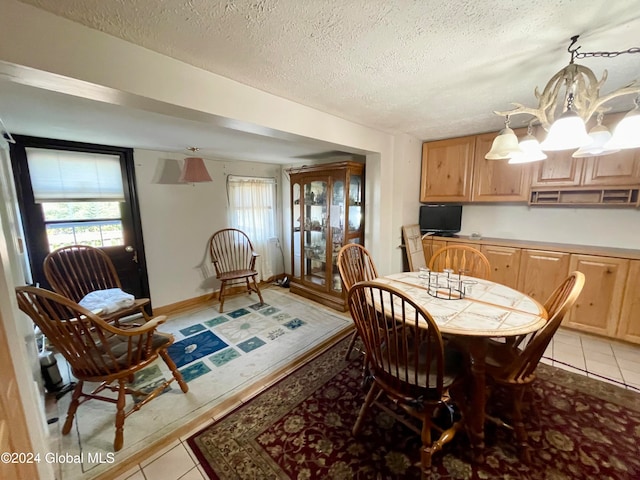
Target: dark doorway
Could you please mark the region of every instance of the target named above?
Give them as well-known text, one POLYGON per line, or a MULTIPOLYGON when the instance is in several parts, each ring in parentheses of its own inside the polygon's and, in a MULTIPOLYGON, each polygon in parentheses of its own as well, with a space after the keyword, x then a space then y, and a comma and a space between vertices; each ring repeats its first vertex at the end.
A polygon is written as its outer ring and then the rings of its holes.
POLYGON ((101 248, 113 261, 124 290, 137 297, 149 297, 149 288, 138 202, 136 193, 133 149, 127 148, 14 135, 16 143, 11 146, 10 153, 25 238, 25 242, 33 283, 50 289, 43 272, 43 260, 52 249, 73 244, 86 244, 101 248), (104 192, 111 187, 106 183, 115 183, 119 192, 104 192), (96 171, 93 175, 84 175, 81 170, 96 171), (106 166, 106 170, 95 166, 106 166))

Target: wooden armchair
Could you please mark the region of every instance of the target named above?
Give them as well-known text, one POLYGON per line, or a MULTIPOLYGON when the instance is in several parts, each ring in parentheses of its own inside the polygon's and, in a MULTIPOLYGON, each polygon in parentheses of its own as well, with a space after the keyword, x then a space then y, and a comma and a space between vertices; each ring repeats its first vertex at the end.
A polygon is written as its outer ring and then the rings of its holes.
POLYGON ((354 437, 361 430, 366 414, 374 404, 419 434, 422 440, 421 459, 423 472, 428 474, 432 456, 451 440, 462 425, 462 420, 458 419, 450 404, 449 392, 458 385, 461 393, 465 370, 462 358, 454 358, 455 352, 450 350, 446 363, 442 337, 435 322, 428 312, 393 287, 381 285, 374 282, 359 282, 349 290, 348 302, 350 311, 365 347, 369 370, 373 380, 352 430, 354 437), (421 429, 399 416, 384 403, 386 397, 422 422, 421 429), (439 411, 447 413, 448 425, 437 425, 432 416, 439 411), (396 320, 388 323, 385 328, 380 328, 379 315, 396 320), (437 438, 432 440, 432 430, 438 432, 437 438))
POLYGON ((69 364, 73 375, 78 379, 61 433, 68 434, 72 426, 75 414, 79 405, 90 399, 96 399, 116 404, 114 451, 122 449, 124 438, 124 419, 157 396, 175 379, 186 394, 188 387, 166 350, 174 342, 173 335, 156 332, 157 327, 166 320, 166 316, 159 316, 136 328, 120 329, 60 294, 34 287, 17 287, 16 292, 19 308, 29 316, 55 348, 62 354, 69 364), (160 355, 173 374, 172 378, 148 393, 130 388, 127 383, 133 379, 134 373, 151 364, 160 355), (125 412, 126 394, 135 395, 140 401, 134 404, 129 411, 125 412), (99 386, 88 394, 83 391, 84 382, 100 382, 99 386), (106 397, 99 394, 106 389, 117 392, 117 398, 106 397))
POLYGON ((490 279, 490 273, 491 269, 489 261, 483 253, 472 247, 464 245, 453 245, 440 248, 434 253, 429 262, 429 268, 433 271, 441 272, 445 269, 452 269, 456 274, 461 272, 466 275, 484 279, 490 279))
POLYGON ((244 283, 249 294, 253 291, 257 293, 261 303, 264 303, 256 278, 258 274, 255 268, 256 258, 260 255, 254 251, 252 243, 246 234, 240 230, 227 227, 213 234, 209 241, 209 248, 210 256, 216 272, 216 277, 221 283, 219 295, 220 305, 219 310, 222 314, 227 286, 244 283))
MULTIPOLYGON (((555 290, 545 303, 549 318, 546 324, 538 331, 526 336, 517 337, 515 341, 499 342, 490 342, 487 357, 486 374, 490 384, 502 386, 509 389, 512 402, 512 425, 524 462, 531 463, 531 457, 527 441, 528 436, 523 422, 522 407, 525 390, 529 387, 536 378, 535 371, 546 349, 565 316, 575 303, 584 286, 585 278, 583 273, 576 271, 568 276, 555 290)), ((503 420, 498 422, 500 424, 504 424, 503 420)))
MULTIPOLYGON (((114 266, 108 255, 98 248, 84 245, 74 245, 60 248, 49 253, 45 258, 43 266, 45 276, 54 291, 77 303, 91 292, 115 288, 122 289, 121 283, 114 266)), ((151 319, 144 308, 151 302, 148 298, 135 299, 133 305, 108 314, 101 315, 102 320, 119 325, 119 320, 125 317, 140 313, 146 322, 151 319)))
MULTIPOLYGON (((337 263, 341 279, 347 291, 348 292, 354 284, 361 281, 370 280, 378 277, 378 273, 368 250, 364 247, 358 244, 347 244, 342 247, 338 254, 337 263)), ((358 332, 356 328, 345 353, 345 359, 348 359, 358 337, 358 332)))

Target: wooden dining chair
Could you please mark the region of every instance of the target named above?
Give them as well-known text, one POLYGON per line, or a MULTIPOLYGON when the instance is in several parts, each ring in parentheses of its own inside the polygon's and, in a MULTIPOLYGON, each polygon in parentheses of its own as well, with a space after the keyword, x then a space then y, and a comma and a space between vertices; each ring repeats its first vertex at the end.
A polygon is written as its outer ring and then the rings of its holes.
POLYGON ((216 272, 216 277, 221 283, 219 294, 220 305, 219 310, 222 314, 225 297, 227 293, 226 288, 238 284, 245 284, 247 293, 256 292, 262 304, 264 302, 256 278, 258 273, 255 267, 256 258, 260 255, 254 251, 252 243, 247 235, 241 230, 232 228, 225 228, 214 233, 209 241, 209 253, 216 272))
POLYGON ((454 411, 451 397, 454 387, 463 385, 466 371, 462 358, 448 352, 446 361, 442 337, 436 323, 427 311, 397 289, 372 282, 359 282, 349 290, 348 303, 351 314, 364 344, 372 382, 352 431, 354 436, 358 435, 371 406, 375 405, 415 431, 422 438, 421 461, 423 472, 427 472, 431 464, 432 455, 442 449, 443 445, 452 440, 458 430, 462 428, 463 422, 454 411), (423 423, 420 429, 412 423, 408 422, 387 406, 384 400, 390 400, 423 423), (448 425, 437 425, 432 416, 443 409, 448 415, 448 425), (379 320, 381 313, 384 317, 396 319, 381 329, 379 320), (432 439, 432 430, 437 432, 437 438, 432 439))
POLYGON ((465 245, 449 245, 441 248, 434 253, 429 262, 429 269, 437 272, 441 272, 445 269, 451 269, 456 273, 462 273, 469 276, 490 280, 490 273, 491 269, 489 261, 483 253, 475 248, 465 245))
POLYGON ((16 292, 19 308, 28 315, 40 329, 50 343, 69 363, 73 376, 78 379, 62 431, 64 435, 69 434, 78 406, 91 398, 116 404, 114 451, 121 450, 124 440, 124 422, 126 418, 164 391, 174 379, 186 394, 188 387, 166 349, 175 341, 172 335, 158 332, 156 328, 166 320, 166 316, 158 316, 139 327, 124 329, 119 328, 67 298, 54 292, 34 287, 17 287, 16 292), (149 392, 133 389, 128 384, 136 372, 151 364, 161 356, 174 376, 149 392), (100 382, 99 386, 88 393, 83 392, 84 382, 100 382), (126 394, 135 395, 136 401, 129 410, 125 412, 126 394), (107 397, 99 394, 106 389, 117 393, 117 398, 107 397))
MULTIPOLYGON (((337 259, 337 264, 342 282, 348 293, 353 285, 360 281, 371 280, 378 277, 377 270, 369 252, 366 248, 358 244, 347 244, 340 249, 337 259)), ((356 329, 353 334, 346 351, 344 358, 348 360, 358 337, 358 330, 356 329)))
MULTIPOLYGON (((45 258, 43 266, 45 277, 54 291, 77 303, 92 292, 116 288, 122 290, 122 286, 114 265, 106 253, 98 248, 85 245, 73 245, 59 248, 49 253, 45 258)), ((145 309, 150 302, 149 298, 137 298, 132 305, 101 316, 104 321, 113 322, 119 326, 119 319, 140 313, 146 322, 151 319, 145 309)))
MULTIPOLYGON (((545 303, 549 319, 541 329, 528 335, 519 337, 513 342, 490 342, 486 362, 486 372, 488 383, 507 388, 510 392, 512 424, 523 461, 531 463, 531 455, 527 441, 528 435, 524 426, 522 410, 524 394, 536 378, 535 372, 540 360, 567 313, 574 305, 584 285, 585 277, 583 273, 574 270, 554 291, 545 303)), ((505 424, 501 420, 496 423, 505 424)))

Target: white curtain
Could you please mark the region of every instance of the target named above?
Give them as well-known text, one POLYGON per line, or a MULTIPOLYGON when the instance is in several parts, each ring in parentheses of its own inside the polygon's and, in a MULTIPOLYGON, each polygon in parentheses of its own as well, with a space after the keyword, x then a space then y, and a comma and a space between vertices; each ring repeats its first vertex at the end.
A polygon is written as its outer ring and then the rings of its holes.
POLYGON ((229 222, 232 227, 240 229, 249 236, 256 252, 260 254, 256 262, 256 268, 259 274, 258 279, 262 281, 268 281, 274 277, 274 250, 273 246, 277 240, 276 229, 276 180, 271 178, 231 176, 227 177, 227 183, 229 202, 229 222))

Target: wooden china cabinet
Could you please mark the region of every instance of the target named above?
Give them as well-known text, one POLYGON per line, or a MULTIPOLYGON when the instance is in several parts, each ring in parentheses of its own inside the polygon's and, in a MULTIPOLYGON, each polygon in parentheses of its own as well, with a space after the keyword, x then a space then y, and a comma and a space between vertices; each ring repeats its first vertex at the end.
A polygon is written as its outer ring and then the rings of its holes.
POLYGON ((348 243, 364 244, 364 164, 355 162, 340 162, 299 168, 289 169, 291 189, 292 233, 292 247, 290 291, 323 304, 340 311, 346 311, 346 292, 343 287, 337 266, 337 255, 342 246, 348 243))

